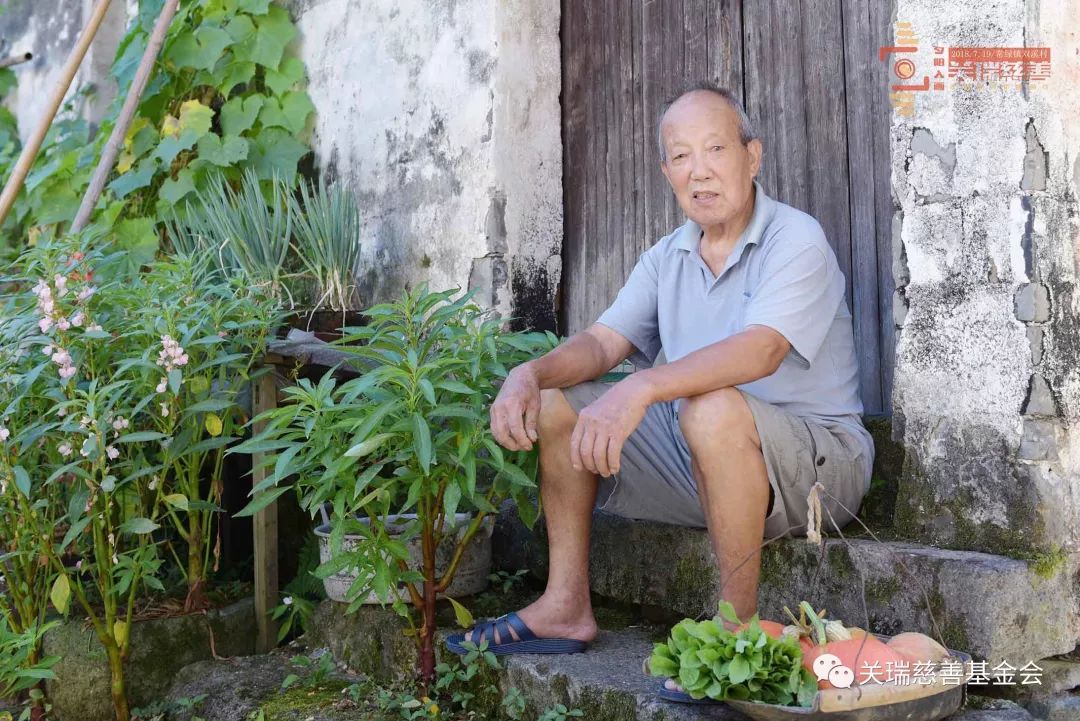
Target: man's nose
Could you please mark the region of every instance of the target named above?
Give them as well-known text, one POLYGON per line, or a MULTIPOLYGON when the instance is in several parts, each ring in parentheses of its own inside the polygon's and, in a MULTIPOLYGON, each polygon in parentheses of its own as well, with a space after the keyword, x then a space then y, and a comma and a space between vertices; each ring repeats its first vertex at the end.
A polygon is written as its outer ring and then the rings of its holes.
POLYGON ((690 175, 693 180, 708 180, 711 176, 711 171, 705 157, 694 154, 691 159, 691 170, 690 175))

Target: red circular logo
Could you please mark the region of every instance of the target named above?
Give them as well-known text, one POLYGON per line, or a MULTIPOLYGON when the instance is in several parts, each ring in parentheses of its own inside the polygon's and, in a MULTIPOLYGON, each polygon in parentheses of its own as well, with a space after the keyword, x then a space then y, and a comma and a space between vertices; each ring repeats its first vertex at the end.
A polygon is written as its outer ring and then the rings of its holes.
POLYGON ((915 67, 913 62, 907 59, 900 59, 894 65, 894 71, 898 78, 906 80, 912 77, 915 72, 915 67))

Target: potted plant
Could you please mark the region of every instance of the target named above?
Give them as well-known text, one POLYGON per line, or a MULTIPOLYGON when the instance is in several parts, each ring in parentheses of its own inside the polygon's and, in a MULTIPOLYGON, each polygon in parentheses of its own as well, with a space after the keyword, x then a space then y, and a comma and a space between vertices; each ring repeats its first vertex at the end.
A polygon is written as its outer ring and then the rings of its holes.
MULTIPOLYGON (((419 651, 420 678, 429 684, 434 677, 435 600, 447 594, 474 537, 480 533, 503 499, 515 498, 524 522, 531 527, 538 513, 532 496, 535 455, 505 452, 495 443, 488 426, 488 407, 510 366, 552 344, 551 335, 503 333, 500 320, 463 297, 453 300, 456 290, 433 294, 423 288, 404 294, 398 301, 369 308, 370 325, 349 331, 339 348, 369 368, 357 377, 339 383, 331 371, 316 384, 306 379, 284 392, 287 402, 255 419, 266 424, 262 432, 235 450, 239 452, 265 451, 272 473, 252 490, 253 500, 241 513, 251 514, 293 487, 288 481, 294 477, 302 506, 315 516, 324 502, 330 506, 329 558, 317 572, 324 579, 348 568, 357 575, 346 595, 356 609, 371 590, 406 618, 419 651), (449 541, 451 553, 444 569, 439 568, 438 549, 449 541), (410 563, 409 542, 420 544, 420 564, 410 563), (461 511, 473 514, 464 529, 451 523, 461 511), (404 599, 394 592, 399 585, 404 589, 404 599)), ((466 608, 450 597, 461 621, 470 620, 466 608)))

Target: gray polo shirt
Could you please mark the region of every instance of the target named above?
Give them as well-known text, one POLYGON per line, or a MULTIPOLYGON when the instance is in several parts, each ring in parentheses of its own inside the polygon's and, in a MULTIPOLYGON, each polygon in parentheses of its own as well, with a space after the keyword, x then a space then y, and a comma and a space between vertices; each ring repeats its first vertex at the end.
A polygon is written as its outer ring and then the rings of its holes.
POLYGON ((755 206, 750 223, 737 242, 719 275, 715 277, 698 252, 702 229, 691 220, 644 252, 611 307, 597 320, 632 342, 638 351, 630 358, 637 364, 651 365, 662 348, 668 361, 674 361, 754 325, 768 326, 783 334, 792 347, 774 374, 737 387, 799 417, 809 418, 851 438, 862 450, 868 484, 874 453, 872 439, 861 422, 862 404, 858 394, 858 367, 854 347, 852 317, 845 301, 845 279, 820 225, 812 216, 768 197, 755 180, 755 206))

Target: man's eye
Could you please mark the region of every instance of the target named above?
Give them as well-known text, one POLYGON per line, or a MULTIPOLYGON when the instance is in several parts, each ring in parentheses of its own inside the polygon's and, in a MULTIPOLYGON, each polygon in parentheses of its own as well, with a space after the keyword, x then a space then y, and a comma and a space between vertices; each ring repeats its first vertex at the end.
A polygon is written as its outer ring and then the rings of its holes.
POLYGON ((718 151, 723 149, 722 146, 716 145, 718 146, 712 146, 711 150, 718 151))
POLYGON ((676 154, 673 159, 677 160, 681 159, 685 157, 685 154, 681 153, 680 154, 676 154))

